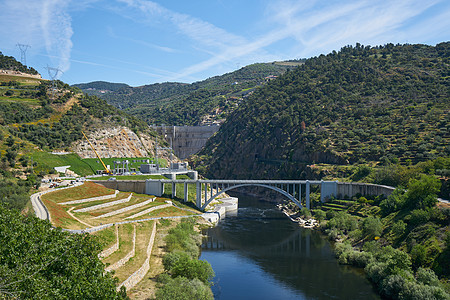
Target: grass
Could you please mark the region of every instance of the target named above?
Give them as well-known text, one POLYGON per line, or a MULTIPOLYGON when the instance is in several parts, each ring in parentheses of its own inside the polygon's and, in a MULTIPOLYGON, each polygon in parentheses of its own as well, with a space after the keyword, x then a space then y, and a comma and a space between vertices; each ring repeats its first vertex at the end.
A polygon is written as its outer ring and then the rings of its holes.
POLYGON ((85 225, 80 223, 72 218, 62 206, 51 200, 46 199, 44 194, 41 198, 44 204, 47 208, 51 216, 51 220, 53 225, 59 227, 71 229, 85 229, 86 227, 85 225))
POLYGON ((3 82, 16 81, 23 85, 39 85, 42 80, 43 79, 39 79, 30 77, 17 76, 2 74, 0 74, 0 82, 3 82))
POLYGON ((69 165, 72 167, 68 168, 73 171, 77 174, 83 176, 94 174, 94 169, 76 154, 57 155, 42 151, 39 151, 32 154, 33 161, 37 162, 39 164, 36 168, 36 172, 43 171, 48 173, 56 167, 69 165))
POLYGON ((147 217, 151 218, 155 218, 173 216, 193 215, 197 215, 195 213, 179 209, 180 208, 172 207, 167 207, 167 208, 156 210, 148 214, 147 217))
POLYGON ((100 185, 87 181, 83 185, 67 189, 54 191, 55 192, 48 193, 42 196, 42 199, 44 199, 55 202, 64 202, 72 200, 77 200, 95 197, 99 196, 110 195, 114 193, 114 189, 108 189, 100 185))
POLYGON ((119 280, 119 282, 122 282, 128 278, 132 274, 142 266, 147 257, 147 248, 150 238, 153 222, 153 221, 148 222, 136 223, 136 241, 135 256, 128 261, 125 265, 116 270, 115 275, 119 280))
POLYGON ((119 249, 109 256, 103 260, 104 263, 108 265, 108 264, 112 264, 119 260, 129 253, 132 249, 133 226, 133 224, 121 224, 118 229, 119 233, 119 249))
POLYGON ((101 245, 103 249, 104 250, 109 248, 115 244, 116 242, 116 235, 115 230, 116 232, 115 226, 112 226, 107 228, 100 231, 94 232, 93 235, 96 236, 101 245))
POLYGON ((25 98, 12 97, 4 96, 0 96, 0 102, 7 102, 5 103, 11 102, 25 104, 36 107, 41 105, 39 99, 25 98))
MULTIPOLYGON (((150 160, 150 164, 151 163, 156 160, 154 158, 144 157, 135 157, 131 158, 102 158, 102 160, 105 164, 110 166, 110 169, 112 169, 114 165, 114 161, 123 161, 128 160, 129 162, 129 168, 135 168, 137 172, 138 171, 141 164, 147 164, 146 162, 142 162, 142 160, 150 160), (137 162, 132 162, 135 161, 137 162)), ((82 160, 92 168, 90 169, 97 170, 102 170, 104 169, 101 163, 98 159, 99 158, 87 158, 82 160)), ((160 159, 158 160, 161 166, 166 166, 168 162, 164 159, 160 159)))
POLYGON ((115 178, 118 180, 138 180, 157 179, 167 179, 167 178, 161 175, 113 175, 111 176, 104 176, 93 179, 96 180, 107 180, 111 178, 115 178))

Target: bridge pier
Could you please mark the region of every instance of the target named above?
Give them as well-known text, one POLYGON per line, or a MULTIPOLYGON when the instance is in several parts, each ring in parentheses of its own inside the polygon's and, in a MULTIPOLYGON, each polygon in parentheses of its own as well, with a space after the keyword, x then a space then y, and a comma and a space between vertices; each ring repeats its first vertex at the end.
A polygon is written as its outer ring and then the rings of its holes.
POLYGON ((185 182, 184 185, 184 202, 188 202, 189 201, 188 196, 188 183, 185 182))
POLYGON ((305 204, 307 209, 309 210, 310 208, 310 183, 308 179, 306 182, 305 199, 305 204))
POLYGON ((201 196, 202 192, 202 188, 201 185, 202 185, 198 180, 196 183, 196 205, 199 209, 202 205, 201 196))

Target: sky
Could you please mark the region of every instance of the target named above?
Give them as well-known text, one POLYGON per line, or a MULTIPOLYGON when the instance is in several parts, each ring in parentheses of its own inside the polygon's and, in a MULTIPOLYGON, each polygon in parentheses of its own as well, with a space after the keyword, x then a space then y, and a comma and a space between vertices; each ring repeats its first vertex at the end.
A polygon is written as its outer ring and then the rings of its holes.
POLYGON ((45 78, 55 77, 69 84, 104 81, 125 83, 134 86, 172 81, 190 83, 230 72, 253 63, 307 58, 327 53, 358 42, 364 45, 383 45, 387 43, 418 43, 431 45, 450 40, 450 1, 446 0, 232 0, 167 0, 163 1, 127 0, 0 0, 0 51, 21 61, 21 53, 17 44, 30 45, 25 52, 27 65, 33 67, 45 78))

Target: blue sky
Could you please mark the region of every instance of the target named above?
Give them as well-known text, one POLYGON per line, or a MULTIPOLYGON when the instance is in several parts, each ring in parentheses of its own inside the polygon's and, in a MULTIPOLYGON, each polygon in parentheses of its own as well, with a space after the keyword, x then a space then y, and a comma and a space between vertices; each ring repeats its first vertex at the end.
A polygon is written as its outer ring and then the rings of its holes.
POLYGON ((138 0, 0 0, 0 49, 3 53, 21 59, 17 43, 32 45, 27 51, 27 64, 37 69, 45 78, 49 78, 46 66, 62 69, 59 79, 70 84, 100 80, 126 83, 133 86, 169 81, 192 82, 223 74, 252 63, 304 58, 325 54, 349 44, 378 45, 389 43, 421 43, 433 45, 437 43, 450 40, 450 0, 360 0, 356 1, 316 0, 298 1, 282 0, 182 0, 151 1, 138 0))

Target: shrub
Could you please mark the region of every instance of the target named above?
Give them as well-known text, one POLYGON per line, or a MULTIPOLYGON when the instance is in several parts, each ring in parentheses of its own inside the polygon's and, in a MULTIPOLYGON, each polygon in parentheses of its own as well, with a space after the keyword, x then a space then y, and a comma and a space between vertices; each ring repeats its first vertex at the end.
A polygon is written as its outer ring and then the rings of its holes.
POLYGON ((210 280, 214 277, 214 272, 210 264, 206 261, 194 259, 190 259, 190 258, 186 256, 182 256, 175 262, 171 269, 171 275, 175 278, 181 276, 185 277, 189 279, 193 279, 196 278, 202 281, 203 283, 208 284, 210 280))
POLYGON ((395 236, 397 238, 401 237, 404 233, 406 228, 406 223, 401 220, 397 221, 392 227, 392 232, 395 236))
POLYGON ((412 263, 416 266, 422 266, 426 262, 427 254, 427 250, 425 246, 420 244, 416 244, 411 250, 411 255, 412 263))
POLYGON ((326 213, 323 211, 319 209, 315 210, 313 210, 313 214, 316 220, 320 221, 319 222, 323 221, 326 217, 326 213))
POLYGON ((383 227, 381 221, 378 217, 369 216, 363 220, 362 225, 364 235, 370 238, 372 238, 376 236, 380 236, 382 232, 383 227))
POLYGON ((439 193, 441 184, 439 180, 433 176, 429 176, 422 174, 420 179, 411 179, 408 184, 408 189, 405 195, 406 205, 411 208, 426 209, 434 206, 437 202, 437 194, 439 193))
POLYGON ((411 212, 409 219, 410 220, 409 223, 412 227, 416 227, 423 224, 427 223, 430 217, 428 211, 426 211, 422 209, 416 209, 411 212))
POLYGON ((440 283, 438 278, 434 272, 432 270, 423 268, 419 268, 416 273, 416 277, 417 281, 423 284, 433 286, 440 286, 440 283))
POLYGON ((190 280, 184 277, 178 277, 171 280, 161 288, 157 290, 156 295, 156 299, 164 300, 185 299, 189 299, 208 300, 213 299, 213 295, 209 287, 199 280, 197 279, 190 280))
POLYGON ((174 252, 170 252, 165 255, 164 254, 163 261, 164 268, 166 271, 170 271, 177 262, 181 259, 191 259, 190 255, 186 252, 180 251, 172 251, 174 252))
POLYGON ((404 205, 405 200, 404 198, 405 190, 402 188, 396 188, 391 195, 387 198, 381 201, 380 206, 382 211, 384 215, 387 215, 393 212, 395 212, 401 209, 404 205))
POLYGON ((334 228, 341 230, 345 233, 349 232, 356 229, 358 226, 357 220, 352 216, 344 212, 337 212, 333 218, 329 220, 326 227, 331 229, 334 228))

